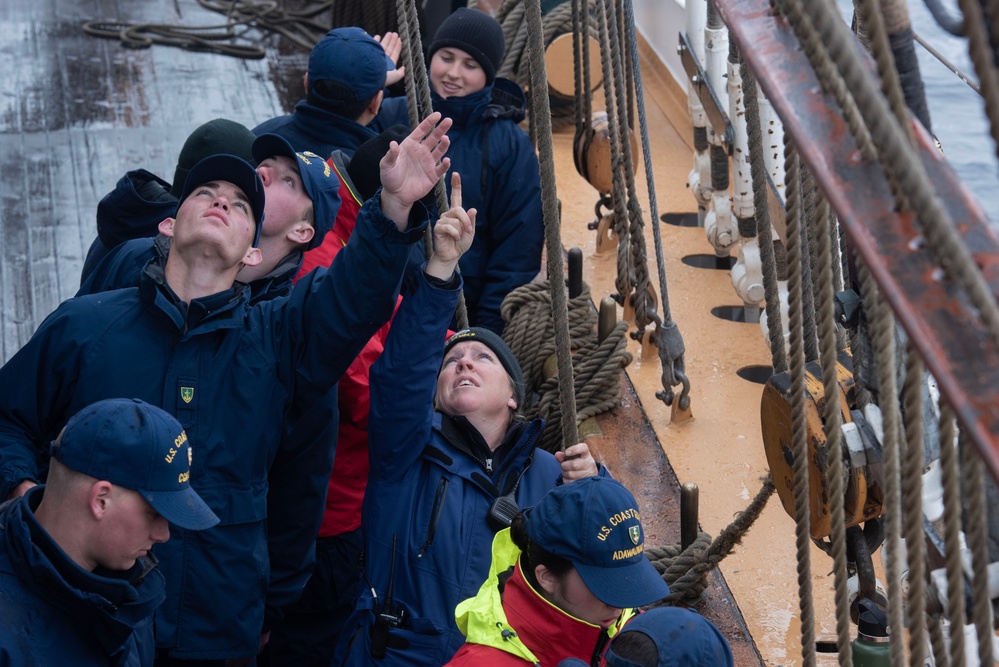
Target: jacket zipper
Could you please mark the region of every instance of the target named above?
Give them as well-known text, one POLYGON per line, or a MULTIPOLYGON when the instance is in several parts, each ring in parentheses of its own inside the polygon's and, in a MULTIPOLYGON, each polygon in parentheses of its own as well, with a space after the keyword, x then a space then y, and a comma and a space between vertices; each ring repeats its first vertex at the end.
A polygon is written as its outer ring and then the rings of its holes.
POLYGON ((595 649, 591 659, 591 667, 599 667, 601 663, 601 659, 603 651, 609 640, 609 636, 605 630, 600 635, 595 649))
POLYGON ((448 490, 449 482, 448 477, 442 477, 439 483, 436 491, 431 513, 431 520, 428 529, 425 541, 418 551, 417 558, 420 559, 432 545, 437 527, 443 510, 444 498, 448 490))

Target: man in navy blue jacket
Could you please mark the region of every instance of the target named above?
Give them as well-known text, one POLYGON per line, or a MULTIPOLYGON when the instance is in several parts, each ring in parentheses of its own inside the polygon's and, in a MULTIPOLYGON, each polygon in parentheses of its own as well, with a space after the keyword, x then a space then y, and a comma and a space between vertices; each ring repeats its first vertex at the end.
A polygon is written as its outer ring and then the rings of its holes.
POLYGON ((313 47, 304 81, 307 97, 297 103, 294 112, 265 121, 253 129, 254 134, 275 133, 285 138, 298 150, 310 150, 327 158, 338 149, 349 158, 362 143, 377 136, 377 131, 367 127, 378 113, 384 96, 384 88, 402 79, 405 68, 396 68, 395 61, 401 53, 401 41, 398 34, 389 32, 377 40, 358 27, 342 27, 330 31, 313 47))
POLYGON ((52 445, 52 459, 46 485, 32 488, 27 494, 0 506, 0 654, 0 665, 152 666, 154 660, 152 613, 164 600, 164 579, 149 549, 170 538, 168 523, 191 530, 206 529, 220 521, 189 485, 192 446, 179 422, 165 411, 135 399, 110 399, 92 404, 75 415, 52 445))
POLYGON ((156 613, 157 664, 224 664, 225 660, 252 659, 259 649, 269 575, 267 527, 297 522, 324 490, 329 479, 312 473, 328 464, 329 452, 309 441, 296 450, 284 430, 315 401, 323 399, 363 345, 392 314, 411 244, 420 241, 427 223, 425 208, 414 206, 449 168, 447 131, 451 122, 434 113, 400 144, 394 143, 381 165, 383 190, 362 207, 354 234, 329 271, 315 271, 299 283, 289 296, 250 306, 245 285, 233 281, 241 267, 260 264, 260 251, 253 246, 263 219, 263 188, 253 167, 238 158, 214 156, 210 170, 192 169, 176 218, 164 219, 158 230, 172 241, 167 260, 146 265, 139 286, 67 300, 44 321, 33 337, 0 371, 0 496, 21 494, 39 479, 45 445, 76 410, 105 397, 135 396, 174 414, 202 453, 194 459, 193 484, 221 521, 217 527, 197 533, 179 530, 170 542, 155 548, 167 581, 167 601, 156 613))

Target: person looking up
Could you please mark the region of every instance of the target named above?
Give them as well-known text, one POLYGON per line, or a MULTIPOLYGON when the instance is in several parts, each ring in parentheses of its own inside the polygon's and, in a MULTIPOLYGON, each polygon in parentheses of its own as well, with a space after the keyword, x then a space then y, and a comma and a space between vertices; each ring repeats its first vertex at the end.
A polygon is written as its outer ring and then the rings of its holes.
MULTIPOLYGON (((264 222, 264 187, 253 166, 234 156, 212 156, 198 163, 190 173, 176 217, 162 221, 158 230, 172 240, 165 261, 152 260, 143 268, 140 285, 63 301, 0 372, 0 496, 19 495, 38 482, 42 446, 80 407, 105 398, 138 397, 175 415, 202 453, 193 484, 221 521, 217 527, 196 533, 181 532, 154 549, 168 581, 167 600, 155 616, 158 665, 249 663, 267 640, 265 606, 295 599, 307 580, 333 455, 330 443, 288 433, 296 429, 310 430, 315 404, 328 398, 337 380, 369 338, 391 316, 412 244, 422 241, 428 212, 418 202, 447 170, 448 120, 434 113, 400 143, 393 142, 381 165, 382 190, 361 208, 351 242, 328 271, 314 271, 286 297, 250 305, 247 287, 235 279, 241 268, 262 262, 256 239, 264 222)), ((309 201, 298 180, 283 180, 295 200, 309 201)), ((329 172, 334 194, 339 181, 329 172)))
POLYGON ((454 620, 454 606, 477 591, 489 572, 489 546, 496 531, 508 524, 517 506, 531 506, 554 485, 607 472, 593 460, 584 442, 554 455, 537 448, 544 420, 524 421, 516 412, 525 399, 520 365, 502 338, 486 328, 469 328, 444 339, 460 292, 462 275, 434 267, 451 267, 472 244, 472 234, 477 232, 477 211, 462 208, 463 185, 458 174, 452 174, 450 207, 434 228, 434 253, 425 270, 409 279, 382 353, 371 369, 368 432, 369 471, 363 506, 364 568, 361 592, 340 635, 333 665, 421 665, 437 667, 447 661, 463 641, 454 620))

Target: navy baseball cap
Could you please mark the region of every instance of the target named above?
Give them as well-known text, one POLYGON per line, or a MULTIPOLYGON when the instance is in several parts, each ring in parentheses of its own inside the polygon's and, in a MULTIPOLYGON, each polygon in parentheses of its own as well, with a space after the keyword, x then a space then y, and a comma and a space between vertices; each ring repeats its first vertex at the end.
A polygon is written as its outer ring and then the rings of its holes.
POLYGON ((220 520, 189 484, 192 450, 186 434, 177 419, 163 410, 137 399, 106 399, 85 407, 70 419, 57 442, 53 442, 50 450, 51 456, 72 470, 136 491, 162 516, 176 526, 190 530, 199 530, 215 526, 220 520))
POLYGON ((713 624, 695 611, 678 607, 662 607, 649 610, 632 618, 609 644, 604 657, 608 667, 642 667, 650 663, 636 661, 627 656, 619 655, 615 649, 615 641, 626 633, 637 632, 647 636, 655 645, 658 655, 657 667, 733 667, 733 656, 728 641, 713 624))
POLYGON ((341 27, 329 31, 316 45, 310 53, 308 67, 309 93, 318 97, 322 102, 334 106, 344 106, 349 100, 329 99, 316 93, 313 89, 313 83, 323 80, 335 81, 349 88, 357 98, 353 102, 370 99, 385 87, 387 72, 395 69, 396 65, 377 41, 359 27, 341 27))
POLYGON ((296 163, 306 191, 313 203, 315 233, 307 249, 312 249, 320 245, 328 231, 332 228, 340 206, 340 180, 333 169, 323 158, 309 151, 297 152, 286 139, 276 134, 262 134, 255 139, 252 148, 254 159, 259 163, 272 156, 282 156, 292 159, 296 163))
POLYGON ((529 539, 548 552, 570 561, 591 593, 603 603, 616 608, 635 608, 660 600, 670 594, 668 586, 644 553, 644 533, 636 500, 626 488, 610 477, 592 476, 558 486, 547 493, 527 514, 527 531, 529 539))
POLYGON ((265 194, 263 185, 253 166, 241 158, 231 154, 216 154, 204 158, 194 165, 189 172, 179 199, 178 208, 197 187, 212 181, 226 181, 241 189, 249 201, 256 226, 252 247, 258 246, 264 219, 265 201, 265 194))

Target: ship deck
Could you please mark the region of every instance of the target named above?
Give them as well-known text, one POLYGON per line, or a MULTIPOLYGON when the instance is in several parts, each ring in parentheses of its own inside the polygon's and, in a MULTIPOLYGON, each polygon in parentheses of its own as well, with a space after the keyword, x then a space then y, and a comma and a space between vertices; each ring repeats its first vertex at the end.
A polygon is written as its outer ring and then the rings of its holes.
MULTIPOLYGON (((112 0, 6 0, 0 4, 0 68, 7 72, 0 84, 0 347, 4 361, 12 356, 49 312, 76 291, 85 254, 96 233, 95 214, 98 201, 126 171, 142 167, 170 179, 180 145, 191 130, 211 118, 226 117, 250 126, 291 109, 299 95, 308 53, 272 35, 262 37, 267 56, 254 61, 160 46, 140 50, 84 34, 81 24, 88 19, 216 26, 222 18, 189 0, 166 3, 125 3, 112 0)), ((683 262, 685 256, 712 254, 702 229, 662 225, 671 310, 686 342, 686 373, 690 376, 693 419, 671 424, 670 409, 653 395, 661 388, 657 354, 629 342, 635 357, 622 384, 622 406, 598 418, 604 434, 589 441, 595 452, 640 499, 650 546, 679 543, 679 485, 687 481, 700 485, 701 528, 715 536, 755 494, 767 469, 758 423, 762 387, 735 374, 745 366, 769 366, 769 354, 758 325, 722 320, 711 314, 713 308, 738 304, 727 271, 700 269, 683 262)), ((738 665, 798 665, 798 635, 793 523, 775 497, 738 547, 711 576, 706 598, 697 608, 716 623, 732 643, 738 665)), ((691 163, 691 133, 684 94, 646 49, 643 53, 644 80, 660 213, 693 212, 694 200, 685 186, 691 163)), ((596 250, 596 232, 587 229, 598 194, 575 171, 572 160, 572 128, 555 134, 557 188, 563 207, 563 243, 584 250, 584 276, 596 301, 614 291, 615 253, 596 250)), ((832 581, 822 553, 814 553, 816 597, 831 596, 832 581)), ((833 636, 831 605, 818 606, 819 638, 833 636)), ((645 224, 651 274, 658 293, 651 223, 645 224)), ((639 191, 645 196, 644 178, 638 169, 639 191)))

